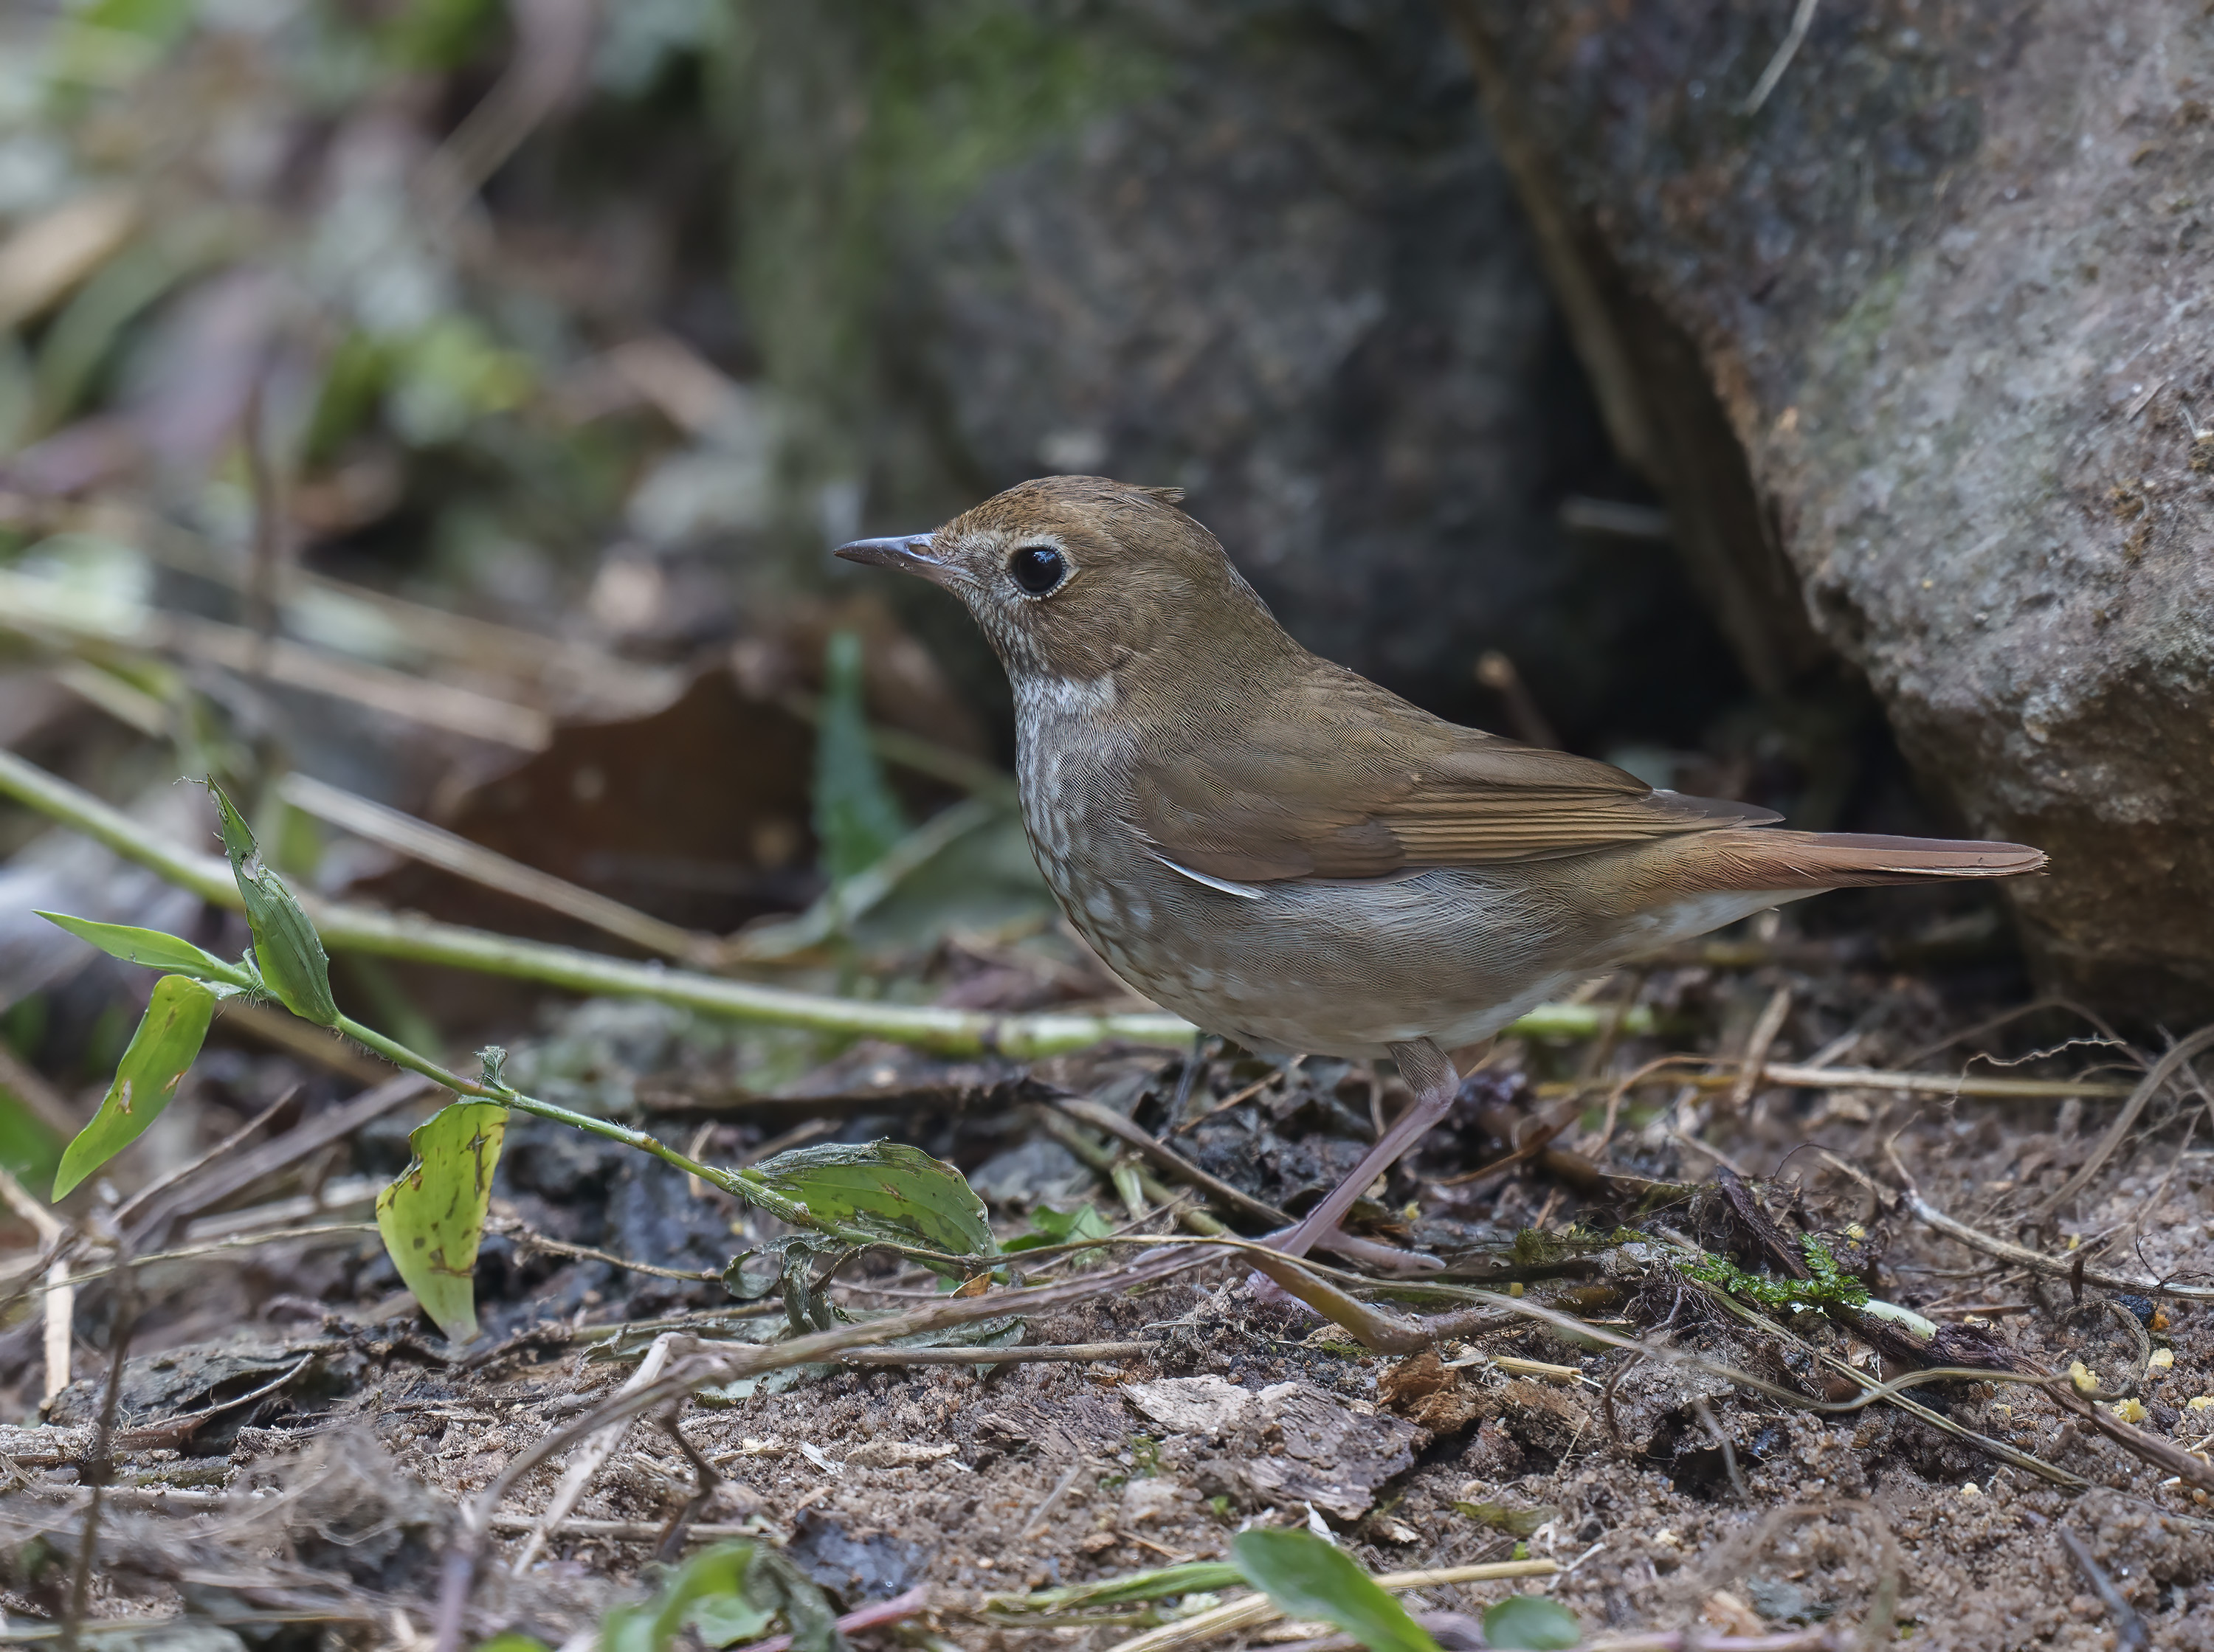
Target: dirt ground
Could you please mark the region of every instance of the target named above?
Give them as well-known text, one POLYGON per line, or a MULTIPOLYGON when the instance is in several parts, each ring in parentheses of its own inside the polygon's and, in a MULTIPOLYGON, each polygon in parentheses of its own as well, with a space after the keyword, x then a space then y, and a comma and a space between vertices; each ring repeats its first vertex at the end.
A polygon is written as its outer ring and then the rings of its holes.
MULTIPOLYGON (((720 1478, 682 1539, 766 1533, 848 1609, 929 1585, 928 1631, 958 1647, 1107 1649, 1198 1600, 1052 1619, 1006 1598, 1226 1553, 1243 1523, 1315 1524, 1377 1573, 1532 1556, 1560 1564, 1554 1578, 1419 1588, 1414 1606, 1465 1612, 1519 1589, 1550 1591, 1594 1635, 1681 1627, 1752 1635, 1862 1614, 1895 1587, 1899 1640, 1931 1648, 2214 1647, 2214 1513, 2198 1492, 2071 1420, 2031 1387, 1961 1380, 1913 1389, 1911 1399, 2089 1486, 2064 1487, 1887 1404, 1824 1412, 1518 1320, 1469 1332, 1414 1358, 1365 1353, 1344 1332, 1220 1263, 1005 1332, 1027 1344, 1142 1343, 1142 1355, 1061 1362, 802 1369, 692 1399, 675 1426, 720 1478), (2142 1627, 2119 1619, 2063 1545, 2078 1536, 2142 1627)), ((1452 1256, 1483 1283, 1814 1397, 1824 1382, 1782 1334, 1731 1318, 1659 1254, 1674 1239, 1746 1259, 1713 1178, 1718 1155, 1808 1231, 1861 1234, 1875 1295, 1952 1326, 1982 1323, 2015 1362, 2119 1383, 2144 1362, 2139 1427, 2198 1450, 2213 1432, 2214 1320, 2192 1301, 2123 1301, 1972 1252, 1876 1197, 1909 1172, 1930 1204, 1988 1234, 2189 1287, 2214 1261, 2214 1168, 2195 1080, 2155 1100, 2123 1148, 2041 1225, 2027 1213, 2092 1155, 2115 1104, 1755 1085, 1742 1103, 1667 1068, 1626 1088, 1604 1143, 1608 1085, 1671 1051, 1735 1052, 1789 989, 1768 1058, 1880 1070, 1994 1074, 2137 1076, 2139 1061, 2061 1009, 2010 1008, 2007 978, 1837 960, 1839 945, 1771 936, 1744 968, 1681 961, 1599 989, 1655 1011, 1657 1031, 1608 1043, 1505 1044, 1464 1088, 1464 1105, 1365 1209, 1371 1232, 1452 1256), (1541 1155, 1471 1181, 1468 1171, 1505 1156, 1497 1112, 1537 1118, 1581 1083, 1581 1111, 1561 1137, 1623 1178, 1581 1192, 1541 1155)), ((126 1451, 104 1516, 97 1612, 124 1623, 192 1612, 198 1641, 146 1628, 147 1645, 422 1645, 457 1503, 623 1381, 657 1331, 760 1338, 783 1325, 705 1278, 771 1225, 657 1162, 518 1119, 478 1276, 486 1336, 449 1350, 401 1292, 370 1233, 350 1229, 150 1265, 119 1417, 126 1451), (695 1277, 641 1276, 607 1255, 695 1277)), ((1111 1187, 1046 1128, 1045 1097, 1080 1094, 1165 1134, 1184 1058, 1160 1052, 1098 1052, 1023 1070, 858 1048, 763 1100, 747 1088, 743 1045, 635 1006, 579 1005, 542 1035, 541 1082, 590 1084, 707 1156, 746 1157, 803 1126, 824 1139, 898 1136, 960 1164, 1012 1238, 1039 1204, 1131 1223, 1111 1187)), ((632 1428, 529 1570, 507 1572, 566 1460, 536 1467, 504 1503, 475 1600, 474 1639, 511 1626, 558 1647, 647 1577, 658 1539, 698 1487, 685 1451, 651 1417, 632 1428)), ((1314 1060, 1289 1073, 1224 1052, 1198 1074, 1171 1145, 1255 1198, 1298 1208, 1341 1169, 1401 1094, 1390 1073, 1314 1060)), ((0 1503, 9 1615, 53 1616, 85 1503, 75 1461, 25 1448, 94 1422, 115 1300, 95 1282, 80 1310, 78 1377, 38 1430, 5 1430, 17 1475, 0 1503)), ((324 1188, 396 1169, 408 1115, 388 1119, 314 1170, 324 1188)), ((832 1295, 860 1314, 935 1295, 930 1277, 858 1263, 832 1295)), ((1796 1337, 1873 1371, 1879 1355, 1816 1312, 1792 1319, 1796 1337)), ((35 1415, 36 1347, 5 1332, 15 1416, 35 1415)), ((256 1057, 229 1070, 241 1094, 277 1082, 256 1057)), ((1312 1628, 1281 1625, 1251 1639, 1312 1639, 1312 1628)))

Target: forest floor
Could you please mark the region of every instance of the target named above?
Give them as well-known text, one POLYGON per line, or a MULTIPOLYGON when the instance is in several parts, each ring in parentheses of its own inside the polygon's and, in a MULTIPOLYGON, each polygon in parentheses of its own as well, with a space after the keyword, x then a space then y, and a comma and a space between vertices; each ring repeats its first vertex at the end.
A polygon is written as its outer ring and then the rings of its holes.
MULTIPOLYGON (((2100 1285, 2147 1277, 2202 1297, 2214 1257, 2214 1156, 2201 1144, 2206 1099, 2184 1062, 2110 1152, 2101 1137, 2150 1059, 2044 1006, 2003 1015, 2003 974, 1878 961, 1866 939, 1795 940, 1773 929, 1618 977, 1593 1001, 1650 1009, 1656 1030, 1594 1042, 1506 1041, 1465 1085, 1461 1106, 1361 1211, 1370 1234, 1436 1253, 1481 1306, 1426 1353, 1381 1353, 1220 1260, 995 1330, 982 1363, 813 1364, 710 1388, 628 1425, 560 1526, 533 1536, 575 1452, 529 1466, 492 1511, 466 1643, 510 1629, 559 1646, 650 1578, 655 1559, 738 1533, 766 1536, 849 1611, 890 1600, 898 1622, 853 1631, 859 1644, 1098 1649, 1164 1637, 1235 1589, 1088 1607, 1054 1591, 1227 1555, 1232 1533, 1255 1522, 1309 1526, 1380 1575, 1529 1559, 1533 1576, 1416 1586, 1410 1606, 1465 1615, 1514 1592, 1550 1593, 1602 1644, 1861 1644, 1862 1627, 1929 1648, 2214 1646, 2214 1525, 2205 1491, 2023 1381, 1954 1379, 1843 1403, 1919 1362, 2083 1374, 2103 1415, 2195 1452, 2214 1434, 2214 1318, 2201 1301, 2100 1285), (1942 1352, 1905 1360, 1856 1301, 1869 1293, 1942 1328, 1942 1352), (1789 1306, 1780 1234, 1865 1282, 1789 1306), (1959 1242, 1917 1214, 1929 1209, 2054 1259, 2039 1270, 1959 1242), (1950 1095, 1967 1082, 2030 1080, 2095 1094, 1950 1095), (1012 1349, 1073 1347, 1075 1357, 1016 1359, 1012 1349)), ((462 1509, 531 1448, 615 1393, 652 1350, 781 1334, 777 1303, 737 1303, 713 1277, 732 1250, 774 1226, 665 1166, 531 1119, 512 1126, 477 1282, 485 1334, 449 1348, 401 1290, 365 1220, 362 1190, 399 1167, 410 1106, 170 1240, 187 1257, 141 1265, 91 1613, 144 1644, 423 1646, 462 1509)), ((866 1044, 762 1097, 730 1050, 674 1012, 596 1001, 561 1009, 538 1033, 541 1082, 564 1071, 707 1160, 741 1161, 795 1139, 906 1139, 957 1164, 987 1198, 1003 1241, 1045 1230, 1171 1231, 1190 1194, 1150 1198, 1068 1099, 1086 1098, 1263 1204, 1310 1202, 1405 1096, 1388 1069, 1312 1059, 1289 1070, 1217 1049, 1189 1076, 1181 1053, 1111 1048, 1037 1064, 949 1063, 866 1044)), ((36 1427, 1 1430, 13 1481, 0 1502, 10 1620, 58 1617, 89 1498, 80 1471, 106 1386, 117 1293, 83 1284, 76 1378, 36 1427)), ((856 1315, 939 1297, 930 1275, 860 1263, 829 1295, 856 1315)), ((242 1094, 276 1088, 291 1058, 235 1052, 220 1072, 242 1094)), ((6 1333, 20 1415, 37 1412, 34 1326, 6 1333)), ((1327 1629, 1277 1622, 1220 1643, 1316 1642, 1327 1629)))

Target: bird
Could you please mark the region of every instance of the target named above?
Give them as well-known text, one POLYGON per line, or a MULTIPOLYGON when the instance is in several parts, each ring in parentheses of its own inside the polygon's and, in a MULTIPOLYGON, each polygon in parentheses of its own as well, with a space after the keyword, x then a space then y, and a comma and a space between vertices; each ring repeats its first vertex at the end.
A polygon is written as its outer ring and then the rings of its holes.
POLYGON ((1270 1244, 1294 1258, 1317 1246, 1359 1255, 1338 1226, 1355 1198, 1446 1113, 1460 1080, 1448 1052, 1482 1042, 1538 1003, 1636 955, 1700 935, 1787 901, 1844 887, 2019 875, 2042 869, 2046 856, 2027 845, 1787 831, 1771 810, 1660 789, 1614 765, 1451 723, 1297 643, 1175 490, 1063 474, 1022 482, 926 533, 856 539, 835 554, 930 580, 963 602, 1003 663, 1014 694, 1020 810, 1037 866, 1073 927, 1122 978, 1162 1006, 1256 1052, 1391 1059, 1416 1099, 1338 1187, 1270 1244))

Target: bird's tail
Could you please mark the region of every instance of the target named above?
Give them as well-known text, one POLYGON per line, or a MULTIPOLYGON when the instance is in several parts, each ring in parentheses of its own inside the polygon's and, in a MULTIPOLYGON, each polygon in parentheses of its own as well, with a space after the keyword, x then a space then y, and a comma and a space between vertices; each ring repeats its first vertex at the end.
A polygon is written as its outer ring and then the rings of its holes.
POLYGON ((2041 871, 2047 857, 2038 849, 2015 844, 1727 827, 1697 835, 1684 844, 1697 864, 1694 876, 1701 886, 1713 890, 1819 890, 1849 887, 1911 883, 1932 880, 2015 876, 2041 871))

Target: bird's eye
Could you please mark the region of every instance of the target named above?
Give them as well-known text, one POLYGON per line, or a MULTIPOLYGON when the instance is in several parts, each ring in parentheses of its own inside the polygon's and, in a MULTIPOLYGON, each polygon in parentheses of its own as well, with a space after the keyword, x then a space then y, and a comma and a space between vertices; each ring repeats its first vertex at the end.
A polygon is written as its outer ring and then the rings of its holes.
POLYGON ((1018 548, 1012 557, 1008 569, 1016 583, 1029 594, 1041 596, 1049 594, 1063 582, 1067 570, 1061 552, 1049 546, 1028 546, 1018 548))

